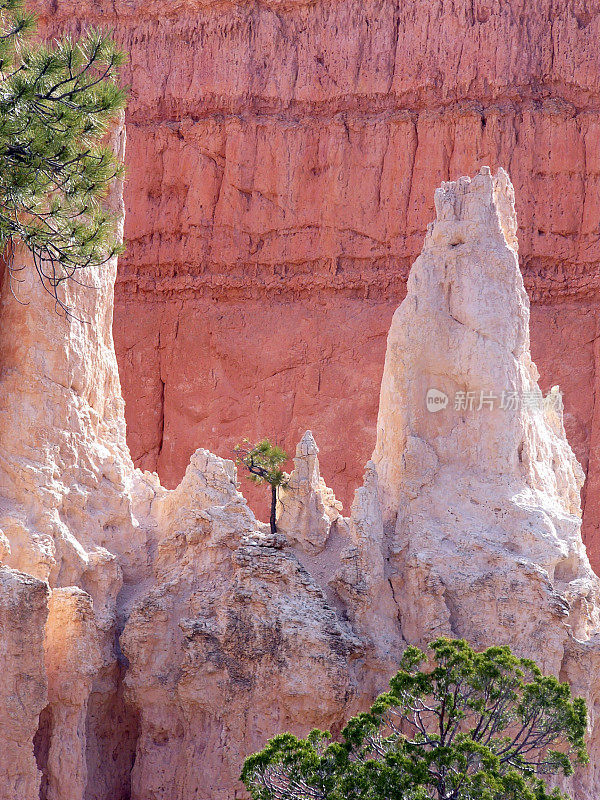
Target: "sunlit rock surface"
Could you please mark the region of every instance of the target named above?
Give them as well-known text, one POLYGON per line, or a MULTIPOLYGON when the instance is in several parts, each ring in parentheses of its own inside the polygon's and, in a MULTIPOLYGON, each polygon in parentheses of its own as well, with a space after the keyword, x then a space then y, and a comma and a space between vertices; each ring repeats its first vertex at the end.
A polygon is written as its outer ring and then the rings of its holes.
MULTIPOLYGON (((137 466, 158 471, 165 486, 175 487, 199 443, 225 458, 243 435, 257 440, 267 432, 291 453, 307 427, 320 445, 322 471, 347 509, 373 448, 386 335, 395 309, 405 294, 406 279, 434 212, 433 193, 439 183, 477 172, 483 164, 507 167, 517 192, 521 267, 532 303, 532 349, 545 391, 558 382, 565 395, 567 437, 588 476, 585 495, 584 532, 593 564, 600 573, 600 237, 600 162, 597 144, 600 133, 600 15, 597 3, 586 0, 463 0, 430 3, 419 0, 142 0, 33 0, 27 5, 42 13, 44 31, 77 33, 88 25, 110 27, 129 57, 123 80, 131 89, 128 105, 127 252, 120 262, 114 328, 132 455, 137 466)), ((247 487, 252 508, 267 508, 261 490, 247 487)))
MULTIPOLYGON (((592 764, 598 764, 598 729, 597 686, 600 679, 600 581, 592 571, 582 542, 579 493, 584 477, 563 432, 561 395, 556 388, 544 399, 537 385, 538 374, 529 351, 529 304, 518 266, 514 193, 507 175, 502 169, 495 177, 484 167, 476 177, 442 185, 435 195, 437 220, 429 226, 423 250, 410 272, 407 296, 395 314, 389 336, 381 394, 375 462, 379 478, 379 496, 390 554, 390 576, 395 590, 403 636, 409 642, 422 645, 439 633, 467 638, 480 648, 496 643, 510 644, 519 654, 536 659, 543 669, 568 681, 589 700, 592 725, 592 764), (572 663, 589 658, 587 679, 572 663)), ((579 797, 594 798, 598 793, 594 765, 577 782, 579 797)))
POLYGON ((570 781, 575 800, 595 800, 600 790, 598 717, 600 589, 581 541, 579 503, 582 473, 565 437, 559 389, 542 399, 529 349, 529 306, 518 267, 513 191, 506 173, 483 170, 473 178, 443 185, 436 194, 437 215, 411 272, 406 299, 396 313, 388 339, 375 450, 347 517, 321 476, 316 442, 308 430, 300 440, 289 482, 279 499, 277 535, 255 517, 240 491, 234 463, 199 448, 178 487, 167 491, 154 473, 135 471, 126 446, 123 408, 110 332, 115 266, 95 276, 96 288, 68 287, 70 301, 91 324, 57 317, 29 265, 13 294, 5 276, 0 307, 0 643, 4 656, 0 687, 0 799, 55 800, 227 800, 243 796, 238 777, 243 758, 278 731, 338 727, 386 685, 407 642, 422 644, 441 633, 468 637, 477 647, 505 642, 570 683, 590 704, 592 765, 570 781))

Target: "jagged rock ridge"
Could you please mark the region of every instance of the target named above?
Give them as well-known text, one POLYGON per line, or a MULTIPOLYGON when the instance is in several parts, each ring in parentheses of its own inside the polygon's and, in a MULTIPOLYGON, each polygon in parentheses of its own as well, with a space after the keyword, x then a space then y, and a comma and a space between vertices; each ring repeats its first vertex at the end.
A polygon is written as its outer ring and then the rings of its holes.
MULTIPOLYGON (((375 451, 347 518, 319 474, 318 449, 310 431, 300 441, 288 487, 280 498, 278 535, 257 521, 238 489, 235 465, 204 450, 196 451, 178 488, 164 489, 155 474, 135 471, 125 445, 123 411, 110 332, 115 264, 98 278, 99 290, 70 286, 71 300, 94 318, 94 326, 53 318, 32 275, 19 290, 29 306, 19 305, 5 280, 0 309, 0 487, 0 587, 0 642, 6 655, 0 685, 3 709, 0 797, 51 800, 223 800, 242 796, 237 779, 242 758, 278 731, 338 726, 385 685, 406 642, 423 644, 438 633, 465 636, 479 646, 504 641, 570 682, 589 701, 592 763, 600 745, 597 685, 600 674, 600 586, 581 543, 579 504, 581 471, 565 438, 558 390, 542 403, 529 350, 527 299, 518 267, 514 195, 507 174, 484 169, 474 178, 446 184, 435 194, 437 215, 411 272, 407 297, 396 313, 389 336, 375 451), (430 391, 445 406, 427 406, 430 391)), ((593 765, 570 781, 575 800, 594 800, 600 785, 593 765)))

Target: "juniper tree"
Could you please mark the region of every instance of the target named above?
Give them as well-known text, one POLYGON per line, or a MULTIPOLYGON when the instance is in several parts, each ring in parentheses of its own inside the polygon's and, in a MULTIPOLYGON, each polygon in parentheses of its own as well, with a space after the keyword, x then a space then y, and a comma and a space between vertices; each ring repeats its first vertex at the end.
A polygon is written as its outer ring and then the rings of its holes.
POLYGON ((439 639, 429 645, 433 656, 428 663, 423 652, 411 646, 406 651, 388 692, 379 696, 369 711, 352 718, 341 733, 340 742, 330 742, 330 734, 315 729, 304 740, 287 733, 274 737, 261 752, 246 758, 241 777, 254 800, 560 800, 568 797, 545 783, 551 775, 571 775, 574 763, 588 762, 584 741, 587 713, 583 699, 573 699, 568 685, 543 674, 533 662, 515 657, 508 647, 492 647, 478 654, 464 640, 439 639))
POLYGON ((270 527, 272 533, 276 533, 276 507, 279 487, 287 485, 287 476, 279 466, 288 459, 288 454, 276 445, 272 445, 268 439, 264 439, 252 446, 246 439, 242 444, 236 445, 235 450, 238 454, 237 463, 249 471, 248 479, 258 484, 269 484, 271 488, 270 527))
POLYGON ((51 293, 59 307, 69 313, 58 293, 59 286, 67 279, 77 280, 79 271, 88 267, 102 265, 120 251, 115 216, 107 210, 105 199, 111 182, 122 174, 122 165, 104 139, 125 103, 125 94, 118 84, 118 73, 123 57, 107 34, 93 30, 76 40, 68 36, 47 45, 30 39, 36 28, 36 17, 25 10, 22 0, 0 0, 0 250, 8 264, 11 280, 20 267, 13 261, 14 245, 20 243, 31 252, 36 270, 46 290, 51 293))

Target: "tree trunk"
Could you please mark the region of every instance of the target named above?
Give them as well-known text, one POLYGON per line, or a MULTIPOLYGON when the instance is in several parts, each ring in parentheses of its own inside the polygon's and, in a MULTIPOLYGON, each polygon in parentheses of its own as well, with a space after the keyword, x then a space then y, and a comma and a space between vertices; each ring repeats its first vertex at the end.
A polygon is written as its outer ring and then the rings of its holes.
POLYGON ((277 492, 277 488, 274 484, 271 487, 271 504, 270 521, 270 525, 271 533, 274 534, 277 532, 276 523, 276 512, 277 492))

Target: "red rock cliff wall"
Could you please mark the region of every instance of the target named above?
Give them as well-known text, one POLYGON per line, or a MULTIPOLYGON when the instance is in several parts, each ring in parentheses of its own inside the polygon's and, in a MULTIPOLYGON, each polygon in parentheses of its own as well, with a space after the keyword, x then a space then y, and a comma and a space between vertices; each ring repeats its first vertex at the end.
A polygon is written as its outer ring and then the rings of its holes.
POLYGON ((559 382, 565 393, 567 433, 587 472, 584 531, 597 567, 600 563, 600 403, 598 357, 600 122, 600 20, 597 3, 578 0, 258 0, 236 3, 225 0, 37 2, 48 24, 76 29, 84 22, 111 24, 130 57, 131 102, 128 111, 127 255, 122 259, 116 299, 115 333, 133 457, 142 468, 157 469, 168 486, 179 481, 192 451, 201 444, 224 456, 241 436, 271 435, 291 450, 303 429, 311 427, 321 447, 322 473, 347 505, 372 448, 386 333, 392 314, 403 296, 406 271, 420 249, 426 224, 433 217, 432 192, 441 181, 476 172, 482 164, 506 167, 515 186, 520 226, 521 264, 532 303, 533 352, 546 388, 559 382))

